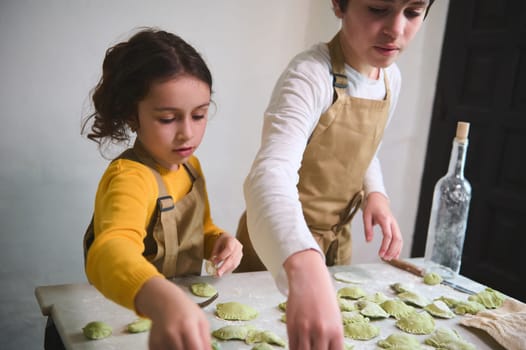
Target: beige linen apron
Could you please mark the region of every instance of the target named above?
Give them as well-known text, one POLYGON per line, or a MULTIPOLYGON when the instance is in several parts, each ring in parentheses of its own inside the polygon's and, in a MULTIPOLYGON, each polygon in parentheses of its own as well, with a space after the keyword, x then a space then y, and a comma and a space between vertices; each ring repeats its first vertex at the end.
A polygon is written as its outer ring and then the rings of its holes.
MULTIPOLYGON (((127 159, 139 162, 149 167, 157 180, 159 195, 156 209, 147 228, 147 235, 144 240, 145 248, 143 255, 165 276, 169 278, 177 276, 192 275, 199 275, 201 271, 204 252, 204 242, 203 219, 205 207, 205 201, 204 180, 190 164, 182 164, 189 175, 193 184, 191 190, 181 199, 174 203, 173 198, 168 194, 155 162, 147 153, 141 144, 137 141, 132 149, 125 150, 117 159, 127 159)), ((93 218, 84 236, 84 258, 94 239, 93 218)))
MULTIPOLYGON (((386 94, 384 100, 372 100, 348 96, 346 91, 348 84, 345 68, 345 63, 339 40, 339 33, 328 44, 334 79, 335 102, 331 106, 321 117, 307 144, 299 173, 299 182, 297 186, 305 220, 313 236, 326 256, 327 266, 349 264, 351 257, 351 235, 349 222, 363 202, 363 180, 367 169, 372 160, 382 138, 389 112, 390 100, 390 92, 387 76, 384 71, 384 79, 386 94)), ((256 271, 265 269, 255 252, 249 239, 246 221, 246 212, 239 221, 237 237, 243 245, 243 258, 237 272, 256 271)))

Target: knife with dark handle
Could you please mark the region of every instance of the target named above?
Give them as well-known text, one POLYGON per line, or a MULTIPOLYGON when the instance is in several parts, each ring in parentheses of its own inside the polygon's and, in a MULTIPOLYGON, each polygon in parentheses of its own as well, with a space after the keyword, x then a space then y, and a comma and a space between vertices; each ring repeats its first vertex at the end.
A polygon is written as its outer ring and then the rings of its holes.
POLYGON ((203 308, 207 306, 213 302, 218 298, 218 293, 217 293, 213 295, 213 296, 206 300, 202 302, 197 303, 197 305, 201 308, 203 308))
MULTIPOLYGON (((397 259, 393 259, 389 260, 383 260, 393 266, 418 276, 423 277, 425 273, 424 269, 409 262, 397 259)), ((441 283, 454 289, 461 292, 472 295, 477 293, 468 289, 464 287, 454 283, 448 280, 443 280, 441 283)))

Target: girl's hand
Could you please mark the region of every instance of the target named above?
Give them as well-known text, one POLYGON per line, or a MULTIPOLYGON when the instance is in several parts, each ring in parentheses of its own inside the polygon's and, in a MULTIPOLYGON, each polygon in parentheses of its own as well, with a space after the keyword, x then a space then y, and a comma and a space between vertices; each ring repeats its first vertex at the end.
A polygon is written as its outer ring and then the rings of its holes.
POLYGON ((211 254, 212 258, 210 259, 216 268, 216 276, 219 277, 234 270, 239 264, 243 255, 242 250, 242 244, 234 237, 227 233, 222 233, 217 239, 211 254))
POLYGON ((389 260, 394 258, 398 258, 403 246, 403 239, 397 222, 390 209, 389 200, 382 194, 378 192, 373 192, 368 195, 363 213, 363 217, 366 241, 369 242, 373 239, 373 225, 380 225, 383 236, 382 244, 379 250, 379 256, 384 259, 389 260))
POLYGON ((188 349, 211 350, 211 340, 208 320, 203 311, 177 286, 173 283, 161 277, 153 277, 144 284, 137 294, 135 300, 137 312, 151 319, 152 321, 152 326, 149 337, 149 349, 164 349, 177 350, 188 349))

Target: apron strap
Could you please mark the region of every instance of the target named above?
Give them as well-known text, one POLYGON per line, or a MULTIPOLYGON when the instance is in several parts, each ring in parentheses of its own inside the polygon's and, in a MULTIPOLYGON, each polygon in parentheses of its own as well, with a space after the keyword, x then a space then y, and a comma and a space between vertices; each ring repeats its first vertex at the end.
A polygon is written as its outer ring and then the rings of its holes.
POLYGON ((338 223, 333 226, 333 231, 337 233, 340 232, 343 227, 344 226, 350 223, 350 222, 360 208, 363 202, 364 198, 364 192, 365 191, 361 190, 355 194, 349 202, 347 206, 340 214, 340 219, 338 223))
POLYGON ((345 61, 344 57, 339 40, 340 31, 338 32, 328 44, 329 54, 331 58, 331 73, 333 76, 333 86, 337 92, 341 93, 345 93, 348 86, 348 81, 347 76, 345 70, 345 61))

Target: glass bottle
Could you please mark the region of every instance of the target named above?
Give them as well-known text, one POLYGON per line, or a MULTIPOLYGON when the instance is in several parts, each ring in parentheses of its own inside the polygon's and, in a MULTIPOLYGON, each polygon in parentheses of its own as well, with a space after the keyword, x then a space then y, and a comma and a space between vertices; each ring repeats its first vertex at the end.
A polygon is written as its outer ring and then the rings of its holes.
POLYGON ((454 278, 460 271, 462 252, 467 224, 469 207, 471 196, 471 185, 464 176, 464 168, 468 143, 469 123, 458 121, 456 135, 453 142, 448 171, 435 185, 424 257, 426 272, 436 272, 445 279, 454 278))

